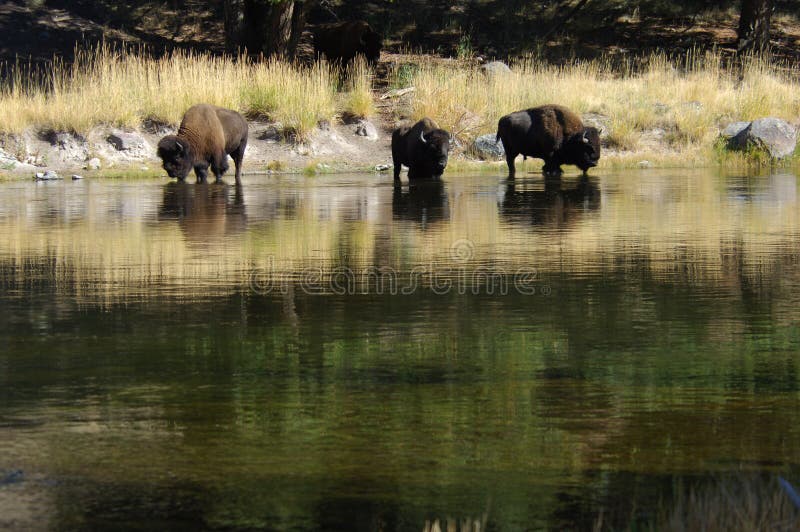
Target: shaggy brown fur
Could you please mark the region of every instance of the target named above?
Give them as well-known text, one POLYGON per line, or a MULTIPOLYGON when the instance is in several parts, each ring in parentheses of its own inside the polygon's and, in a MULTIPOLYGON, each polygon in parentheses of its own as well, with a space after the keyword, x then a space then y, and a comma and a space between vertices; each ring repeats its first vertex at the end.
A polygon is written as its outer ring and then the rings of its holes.
POLYGON ((324 55, 329 62, 343 65, 347 65, 358 55, 364 55, 369 65, 378 62, 382 45, 382 37, 376 32, 365 21, 351 21, 338 23, 321 25, 314 29, 314 48, 317 55, 324 55))
POLYGON ((509 169, 509 176, 513 178, 515 173, 514 160, 517 155, 544 159, 545 164, 542 172, 547 175, 560 175, 560 164, 572 164, 578 166, 585 174, 590 167, 596 166, 600 153, 599 134, 595 127, 584 127, 579 116, 565 107, 551 104, 512 113, 501 118, 498 123, 497 140, 502 140, 509 169))
POLYGON ((228 170, 227 154, 231 155, 235 164, 235 182, 240 183, 242 162, 247 143, 248 127, 246 120, 237 112, 207 104, 198 104, 186 111, 176 135, 169 135, 161 139, 158 145, 158 154, 168 175, 183 181, 193 168, 199 182, 205 182, 207 175, 207 171, 210 165, 217 181, 221 181, 222 175, 228 170))

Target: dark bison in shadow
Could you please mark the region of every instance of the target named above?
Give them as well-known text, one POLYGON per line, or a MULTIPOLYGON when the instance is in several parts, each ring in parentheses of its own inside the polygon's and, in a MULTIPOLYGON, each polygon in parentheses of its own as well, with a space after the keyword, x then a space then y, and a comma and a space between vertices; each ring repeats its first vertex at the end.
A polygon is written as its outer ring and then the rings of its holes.
POLYGON ((593 127, 585 127, 577 114, 560 105, 543 105, 503 116, 498 123, 497 140, 502 140, 509 169, 509 177, 513 178, 515 174, 514 158, 521 153, 524 158, 531 157, 544 159, 543 174, 547 176, 559 176, 562 172, 560 166, 564 164, 574 165, 581 169, 585 176, 589 168, 596 166, 600 156, 600 142, 598 130, 593 127))
POLYGON ((408 176, 410 180, 421 178, 437 178, 442 175, 447 165, 450 147, 450 134, 436 125, 432 120, 426 117, 410 127, 402 127, 395 130, 392 136, 392 154, 394 169, 394 180, 399 181, 401 165, 409 167, 408 176))
POLYGON ((330 63, 344 66, 350 63, 359 55, 364 56, 368 64, 373 65, 379 60, 382 43, 382 37, 376 32, 365 21, 352 21, 319 25, 313 31, 314 50, 317 57, 324 56, 330 63))
POLYGON ((234 161, 236 183, 240 182, 242 162, 247 143, 248 133, 248 125, 245 119, 237 112, 207 104, 198 104, 188 109, 184 115, 177 134, 165 136, 158 144, 158 156, 163 160, 163 167, 170 177, 183 181, 193 168, 198 182, 205 182, 209 165, 217 181, 221 181, 222 175, 228 170, 227 154, 231 155, 234 161))

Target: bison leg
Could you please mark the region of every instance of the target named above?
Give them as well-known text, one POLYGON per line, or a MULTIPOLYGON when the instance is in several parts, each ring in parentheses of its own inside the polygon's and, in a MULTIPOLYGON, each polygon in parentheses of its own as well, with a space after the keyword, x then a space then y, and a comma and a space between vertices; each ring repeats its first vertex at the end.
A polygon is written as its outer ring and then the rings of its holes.
POLYGON ((197 178, 196 181, 198 183, 202 183, 206 182, 207 177, 208 163, 204 161, 205 162, 198 163, 194 166, 194 170, 197 178))
POLYGON ((509 179, 515 179, 515 159, 518 153, 508 152, 507 150, 506 154, 506 158, 509 171, 508 176, 509 179))
POLYGON ((235 167, 235 179, 237 184, 239 184, 241 175, 242 164, 244 153, 246 146, 246 139, 239 146, 231 155, 234 161, 235 167))
POLYGON ((224 151, 220 154, 216 154, 213 159, 211 163, 211 168, 217 182, 220 182, 224 173, 228 170, 229 166, 227 159, 227 155, 224 151))
POLYGON ((563 173, 561 169, 559 164, 551 160, 546 160, 542 170, 543 175, 549 177, 560 177, 563 173))

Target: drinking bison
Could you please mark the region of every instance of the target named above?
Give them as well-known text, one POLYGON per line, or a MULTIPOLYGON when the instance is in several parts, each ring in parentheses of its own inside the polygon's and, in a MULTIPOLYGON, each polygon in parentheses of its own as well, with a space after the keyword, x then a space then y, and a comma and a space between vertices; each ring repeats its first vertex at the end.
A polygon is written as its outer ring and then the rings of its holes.
POLYGON ((394 169, 394 181, 399 181, 401 165, 409 167, 408 176, 410 180, 421 178, 437 178, 441 176, 447 164, 450 145, 450 133, 440 128, 429 118, 424 118, 411 127, 402 127, 395 130, 392 137, 392 154, 394 169))
POLYGON ((561 174, 561 164, 571 164, 577 166, 586 175, 589 168, 596 166, 600 155, 599 133, 595 127, 584 127, 579 116, 565 107, 558 105, 545 105, 504 115, 499 121, 496 140, 502 140, 509 169, 509 177, 513 178, 515 174, 514 158, 521 153, 524 158, 531 157, 544 159, 543 173, 547 176, 557 176, 561 174))
POLYGON ((221 181, 222 175, 228 170, 227 154, 231 155, 235 164, 235 182, 240 183, 242 160, 247 143, 248 125, 244 118, 237 112, 207 104, 198 104, 188 109, 184 115, 177 134, 163 137, 158 144, 158 156, 163 160, 163 167, 170 177, 183 181, 193 168, 199 182, 205 182, 209 165, 217 181, 221 181))
POLYGON ((374 65, 379 59, 382 46, 382 37, 376 32, 364 20, 320 25, 313 30, 315 55, 319 56, 324 55, 329 62, 344 66, 350 63, 357 55, 363 55, 370 65, 374 65))

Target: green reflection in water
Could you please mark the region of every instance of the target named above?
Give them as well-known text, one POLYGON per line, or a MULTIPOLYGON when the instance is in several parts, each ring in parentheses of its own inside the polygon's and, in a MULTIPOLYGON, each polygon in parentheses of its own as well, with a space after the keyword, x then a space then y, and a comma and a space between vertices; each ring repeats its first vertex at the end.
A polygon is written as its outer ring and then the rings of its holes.
POLYGON ((485 518, 490 529, 587 526, 601 509, 625 523, 635 506, 645 519, 660 497, 669 495, 673 481, 738 470, 797 473, 799 429, 798 211, 795 175, 760 178, 648 172, 549 185, 530 177, 511 186, 494 178, 462 178, 432 188, 398 189, 372 178, 288 179, 225 187, 102 182, 48 187, 8 183, 0 193, 0 278, 3 288, 0 328, 0 472, 23 470, 24 480, 0 487, 1 524, 36 524, 54 528, 95 528, 123 521, 145 527, 420 529, 430 517, 485 518), (413 293, 403 295, 377 283, 374 272, 390 272, 402 287, 420 270, 413 293), (525 293, 512 284, 520 269, 532 275, 525 293))

